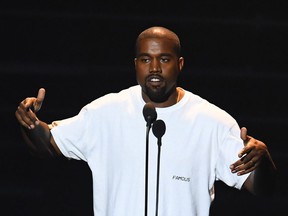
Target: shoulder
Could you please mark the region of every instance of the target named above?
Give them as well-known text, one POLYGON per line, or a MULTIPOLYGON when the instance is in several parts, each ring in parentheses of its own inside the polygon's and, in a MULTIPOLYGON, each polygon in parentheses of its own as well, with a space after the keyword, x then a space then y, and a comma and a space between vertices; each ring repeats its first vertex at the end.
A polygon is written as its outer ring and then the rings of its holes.
POLYGON ((138 86, 133 86, 122 90, 118 92, 112 93, 107 94, 94 100, 85 106, 81 109, 80 113, 87 113, 84 115, 91 116, 97 116, 98 119, 101 116, 110 116, 112 119, 112 116, 119 116, 128 113, 127 111, 132 111, 137 109, 142 106, 139 97, 141 97, 141 88, 138 86))
POLYGON ((136 85, 137 86, 132 86, 128 88, 122 90, 118 92, 109 93, 92 101, 92 102, 86 105, 88 109, 89 108, 95 108, 105 106, 109 106, 120 105, 126 103, 131 100, 135 100, 138 95, 142 93, 141 92, 140 86, 136 85))
POLYGON ((230 123, 234 124, 236 122, 235 121, 234 117, 225 110, 204 98, 198 95, 188 91, 185 91, 185 96, 186 94, 188 98, 187 101, 186 106, 193 110, 195 112, 201 117, 205 118, 206 120, 210 119, 211 121, 222 122, 230 123))

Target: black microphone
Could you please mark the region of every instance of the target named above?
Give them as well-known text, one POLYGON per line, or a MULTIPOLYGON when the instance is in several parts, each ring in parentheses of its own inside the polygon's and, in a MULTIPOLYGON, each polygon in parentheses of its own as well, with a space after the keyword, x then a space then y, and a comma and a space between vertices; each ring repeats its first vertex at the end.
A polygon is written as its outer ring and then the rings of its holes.
POLYGON ((162 136, 165 134, 166 128, 165 124, 163 120, 159 119, 154 122, 152 128, 153 133, 157 139, 158 150, 157 167, 157 177, 156 194, 156 201, 155 216, 158 216, 158 211, 159 193, 159 184, 160 166, 160 158, 161 152, 162 140, 162 136))
POLYGON ((157 115, 156 110, 154 106, 151 102, 149 102, 145 104, 143 108, 143 115, 147 123, 146 126, 146 146, 145 171, 145 211, 144 215, 147 216, 148 208, 148 176, 149 158, 149 132, 153 123, 157 118, 157 115))
POLYGON ((151 128, 151 124, 157 119, 157 114, 154 106, 151 102, 147 102, 149 103, 146 103, 143 109, 143 114, 145 119, 147 123, 147 125, 145 126, 149 127, 149 129, 151 128))
POLYGON ((152 129, 153 133, 158 140, 157 144, 161 147, 162 143, 161 139, 164 134, 165 134, 166 128, 164 121, 160 119, 158 119, 158 120, 154 122, 152 129))

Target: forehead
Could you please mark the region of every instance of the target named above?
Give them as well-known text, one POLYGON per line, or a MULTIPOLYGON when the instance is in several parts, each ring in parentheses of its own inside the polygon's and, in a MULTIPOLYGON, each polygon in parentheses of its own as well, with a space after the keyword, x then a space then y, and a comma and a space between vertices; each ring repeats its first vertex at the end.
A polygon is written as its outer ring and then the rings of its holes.
POLYGON ((175 49, 176 46, 174 41, 168 38, 164 38, 152 37, 150 38, 142 38, 142 39, 138 41, 137 50, 136 48, 137 55, 145 53, 149 54, 158 53, 163 53, 176 54, 175 49))

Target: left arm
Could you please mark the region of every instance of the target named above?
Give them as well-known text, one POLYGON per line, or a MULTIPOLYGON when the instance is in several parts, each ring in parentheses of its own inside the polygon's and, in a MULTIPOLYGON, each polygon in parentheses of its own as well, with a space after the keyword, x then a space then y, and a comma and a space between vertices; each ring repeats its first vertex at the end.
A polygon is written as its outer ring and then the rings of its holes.
POLYGON ((241 137, 243 140, 245 145, 238 155, 240 159, 231 165, 230 168, 232 173, 236 173, 238 175, 242 175, 247 173, 251 173, 247 179, 244 183, 243 187, 253 194, 258 195, 272 195, 276 178, 276 167, 265 143, 254 138, 248 135, 247 134, 247 130, 244 126, 241 130, 241 137))

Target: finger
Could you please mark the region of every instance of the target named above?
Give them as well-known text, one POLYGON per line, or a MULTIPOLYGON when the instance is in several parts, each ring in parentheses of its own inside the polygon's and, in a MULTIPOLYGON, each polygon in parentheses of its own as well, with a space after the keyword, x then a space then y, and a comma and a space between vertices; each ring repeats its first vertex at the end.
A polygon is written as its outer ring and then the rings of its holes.
POLYGON ((246 155, 242 157, 238 160, 232 164, 230 165, 230 169, 235 172, 239 170, 241 167, 243 170, 243 165, 244 165, 254 158, 254 153, 253 155, 251 154, 246 154, 246 155))
POLYGON ((24 110, 28 110, 31 106, 32 107, 35 100, 35 98, 34 98, 28 97, 30 98, 27 98, 20 103, 18 108, 20 108, 24 110))
POLYGON ((257 162, 259 158, 255 153, 252 152, 248 154, 241 158, 240 160, 242 160, 244 164, 253 164, 257 162))
POLYGON ((24 109, 19 106, 15 113, 15 115, 21 125, 26 128, 30 129, 34 128, 34 125, 37 119, 36 115, 29 109, 24 109))
POLYGON ((40 88, 38 92, 37 99, 37 101, 42 102, 44 101, 45 95, 45 89, 44 88, 40 88))
POLYGON ((232 173, 244 173, 244 172, 246 173, 250 171, 252 169, 256 168, 256 163, 252 160, 245 164, 243 163, 240 165, 231 170, 232 173))
POLYGON ((242 170, 238 172, 237 173, 238 176, 240 176, 251 172, 255 170, 256 168, 256 166, 253 166, 248 169, 242 170))
POLYGON ((259 160, 252 158, 254 159, 252 159, 248 162, 240 169, 239 169, 236 171, 238 176, 246 174, 253 171, 254 170, 258 167, 258 163, 257 161, 259 160))
POLYGON ((230 166, 231 171, 232 173, 241 172, 248 170, 256 168, 259 160, 259 157, 255 155, 256 156, 250 156, 250 155, 242 158, 230 166))
POLYGON ((232 164, 230 166, 231 171, 234 173, 238 171, 244 167, 245 163, 243 158, 242 158, 238 160, 232 164))
POLYGON ((38 119, 37 118, 35 114, 31 109, 33 105, 35 102, 36 98, 28 98, 26 99, 20 103, 17 109, 17 111, 23 120, 29 124, 31 120, 33 122, 34 122, 38 119))
POLYGON ((38 92, 37 98, 36 99, 33 105, 35 107, 33 107, 35 112, 39 111, 41 107, 45 97, 45 90, 44 88, 40 88, 38 92))
POLYGON ((239 160, 237 160, 237 161, 230 165, 230 168, 233 173, 233 171, 236 172, 233 170, 237 169, 235 168, 243 164, 243 161, 239 160))
POLYGON ((19 106, 15 113, 15 115, 18 121, 23 127, 28 128, 29 128, 29 124, 28 124, 23 120, 24 118, 21 113, 21 109, 20 111, 19 106))
POLYGON ((251 151, 251 147, 247 146, 243 147, 245 148, 242 148, 238 155, 239 158, 241 158, 246 155, 250 153, 251 151))

